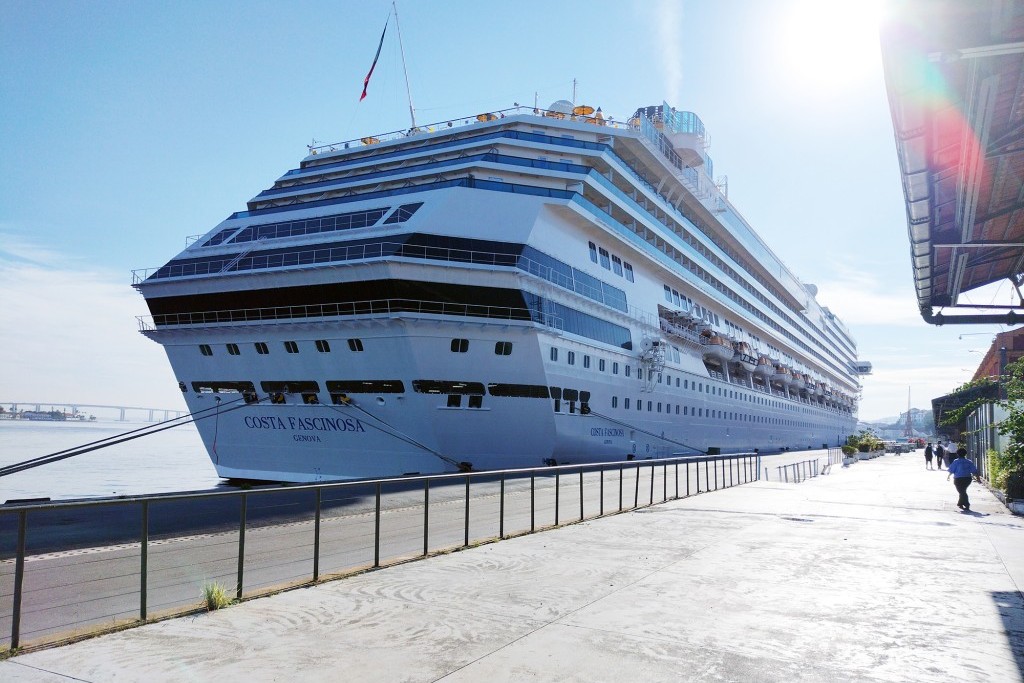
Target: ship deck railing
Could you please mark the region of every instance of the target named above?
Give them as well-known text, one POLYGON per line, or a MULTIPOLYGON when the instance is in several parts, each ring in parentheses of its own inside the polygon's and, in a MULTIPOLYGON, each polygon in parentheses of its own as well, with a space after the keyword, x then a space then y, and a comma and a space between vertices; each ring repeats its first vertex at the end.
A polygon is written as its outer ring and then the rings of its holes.
POLYGON ((508 307, 399 298, 373 300, 237 309, 156 314, 148 316, 136 316, 140 331, 149 332, 170 328, 201 325, 246 324, 287 320, 310 320, 341 317, 393 317, 407 315, 424 315, 459 318, 470 317, 538 324, 544 327, 560 331, 564 330, 564 321, 559 316, 533 308, 508 307))
POLYGON ((254 254, 239 258, 237 254, 226 254, 222 257, 197 262, 169 265, 158 268, 137 269, 132 271, 132 286, 138 286, 146 281, 236 273, 273 268, 302 268, 338 263, 398 258, 425 259, 464 264, 514 268, 542 278, 570 291, 574 291, 602 303, 606 303, 603 292, 576 280, 544 263, 513 253, 419 245, 402 242, 389 242, 383 241, 370 244, 324 248, 308 247, 268 254, 254 254))
POLYGON ((600 119, 593 115, 583 116, 517 104, 509 108, 482 113, 476 116, 455 118, 427 124, 408 129, 403 129, 357 138, 335 143, 308 146, 310 155, 315 155, 374 145, 385 142, 406 139, 419 135, 479 124, 518 115, 531 115, 544 118, 575 121, 592 124, 596 126, 639 131, 640 121, 617 121, 612 117, 600 119))

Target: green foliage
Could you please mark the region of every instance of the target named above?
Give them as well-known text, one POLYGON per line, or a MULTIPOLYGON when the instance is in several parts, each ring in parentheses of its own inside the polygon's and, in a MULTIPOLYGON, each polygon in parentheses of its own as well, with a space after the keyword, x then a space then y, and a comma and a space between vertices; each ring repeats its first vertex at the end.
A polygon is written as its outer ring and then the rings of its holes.
POLYGON ((857 451, 856 447, 846 444, 848 445, 842 445, 841 449, 844 455, 848 457, 854 455, 857 451))
POLYGON ((876 450, 880 450, 883 446, 882 442, 871 432, 867 430, 863 430, 858 434, 849 436, 846 444, 861 452, 868 452, 876 450))
MULTIPOLYGON (((1020 497, 1024 497, 1024 358, 1006 365, 1002 381, 1005 399, 980 398, 967 403, 962 407, 947 414, 942 421, 943 425, 957 424, 973 411, 985 404, 994 403, 1006 411, 1006 416, 997 426, 999 433, 1010 438, 1004 452, 989 460, 992 470, 991 483, 1000 488, 1004 488, 1011 497, 1017 497, 1009 492, 1012 486, 1020 497)), ((960 392, 994 384, 994 378, 982 378, 963 385, 956 392, 960 392)))
POLYGON ((229 606, 232 602, 225 588, 219 584, 215 583, 204 584, 202 592, 204 602, 208 611, 212 611, 229 606))

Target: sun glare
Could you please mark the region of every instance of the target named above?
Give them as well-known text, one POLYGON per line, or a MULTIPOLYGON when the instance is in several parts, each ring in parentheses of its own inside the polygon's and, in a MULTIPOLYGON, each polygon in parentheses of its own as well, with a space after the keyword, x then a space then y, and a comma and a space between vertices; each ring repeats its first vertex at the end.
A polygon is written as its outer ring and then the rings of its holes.
POLYGON ((878 28, 881 12, 880 0, 794 0, 786 13, 779 16, 781 46, 786 68, 795 85, 838 90, 855 85, 879 67, 880 56, 878 28))

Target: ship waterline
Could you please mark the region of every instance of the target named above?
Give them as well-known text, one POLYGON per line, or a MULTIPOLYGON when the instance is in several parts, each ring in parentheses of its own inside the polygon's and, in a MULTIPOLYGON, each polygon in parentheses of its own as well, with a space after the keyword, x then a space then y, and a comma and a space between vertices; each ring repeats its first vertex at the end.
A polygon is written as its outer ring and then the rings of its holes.
POLYGON ((221 477, 286 481, 310 481, 661 457, 690 453, 763 451, 837 445, 855 428, 859 375, 867 370, 846 327, 777 259, 714 185, 699 117, 664 106, 640 108, 626 126, 607 125, 556 102, 548 111, 512 110, 461 125, 312 149, 302 163, 159 269, 143 272, 134 281, 151 310, 142 332, 164 346, 189 408, 213 414, 197 425, 221 477))

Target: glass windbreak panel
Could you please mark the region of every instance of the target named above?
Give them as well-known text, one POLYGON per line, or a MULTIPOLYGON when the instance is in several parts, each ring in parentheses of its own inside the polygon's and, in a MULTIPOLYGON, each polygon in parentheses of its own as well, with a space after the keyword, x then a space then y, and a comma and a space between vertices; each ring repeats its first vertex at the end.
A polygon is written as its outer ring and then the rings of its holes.
POLYGON ((516 384, 500 383, 490 383, 488 386, 488 393, 493 396, 531 398, 550 398, 548 387, 543 385, 516 384))
POLYGON ((258 240, 297 236, 367 227, 372 226, 386 214, 390 207, 338 214, 314 218, 248 226, 238 233, 229 243, 240 243, 258 240))
POLYGON ((418 393, 439 394, 458 394, 481 395, 485 393, 483 384, 478 382, 450 381, 446 380, 413 380, 413 390, 418 393))
POLYGON ((628 349, 632 348, 631 335, 629 329, 527 292, 523 293, 534 320, 540 322, 555 320, 563 331, 628 349))
POLYGON ((423 205, 423 202, 418 202, 399 206, 384 222, 384 224, 394 224, 406 221, 423 205))
POLYGON ((220 244, 227 240, 229 236, 238 230, 238 226, 233 226, 233 227, 222 229, 215 234, 208 240, 201 245, 203 247, 215 246, 220 244))
POLYGON ((329 393, 362 394, 405 393, 404 383, 400 380, 329 380, 325 382, 329 393))

